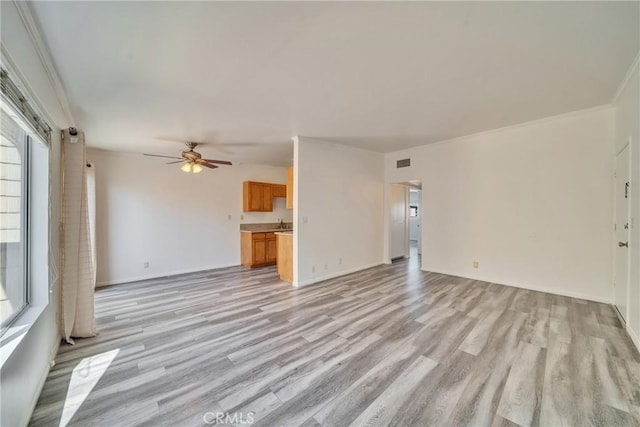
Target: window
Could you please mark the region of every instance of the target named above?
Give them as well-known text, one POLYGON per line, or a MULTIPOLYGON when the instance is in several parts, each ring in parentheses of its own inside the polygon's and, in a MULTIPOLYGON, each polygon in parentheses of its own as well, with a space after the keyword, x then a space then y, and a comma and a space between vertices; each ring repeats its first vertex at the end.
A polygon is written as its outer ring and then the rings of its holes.
POLYGON ((418 206, 416 205, 410 205, 410 211, 409 213, 410 217, 417 217, 418 215, 418 206))
POLYGON ((28 220, 27 216, 29 164, 29 149, 30 139, 18 124, 4 111, 0 109, 0 267, 0 314, 1 326, 3 330, 26 308, 29 302, 28 281, 28 220))

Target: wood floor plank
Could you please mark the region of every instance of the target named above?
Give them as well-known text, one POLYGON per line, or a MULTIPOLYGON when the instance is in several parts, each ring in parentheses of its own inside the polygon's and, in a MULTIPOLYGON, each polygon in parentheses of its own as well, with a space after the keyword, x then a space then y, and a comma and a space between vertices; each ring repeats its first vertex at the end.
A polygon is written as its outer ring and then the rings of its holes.
POLYGON ((419 356, 405 371, 401 373, 395 381, 389 386, 387 390, 360 414, 357 419, 350 424, 352 427, 359 426, 373 426, 388 425, 395 415, 404 405, 406 400, 429 372, 437 366, 437 362, 423 356, 419 356))
POLYGON ((496 412, 500 416, 522 426, 538 425, 538 421, 540 408, 543 382, 542 382, 545 363, 545 351, 542 347, 522 341, 519 348, 516 358, 513 363, 496 412))

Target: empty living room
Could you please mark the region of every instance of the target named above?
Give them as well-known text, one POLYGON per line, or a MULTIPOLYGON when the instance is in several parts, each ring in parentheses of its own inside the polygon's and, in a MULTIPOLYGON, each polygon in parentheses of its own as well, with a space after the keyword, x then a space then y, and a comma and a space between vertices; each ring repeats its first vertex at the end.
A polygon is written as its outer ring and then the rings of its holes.
POLYGON ((0 427, 135 426, 332 426, 640 427, 640 1, 2 1, 0 10, 0 427))

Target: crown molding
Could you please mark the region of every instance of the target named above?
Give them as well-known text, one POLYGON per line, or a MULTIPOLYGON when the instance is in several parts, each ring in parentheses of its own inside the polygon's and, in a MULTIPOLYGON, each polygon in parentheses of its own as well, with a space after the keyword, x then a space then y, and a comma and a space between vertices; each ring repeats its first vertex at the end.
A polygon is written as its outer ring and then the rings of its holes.
POLYGON ((631 80, 634 74, 638 71, 638 67, 640 66, 640 51, 639 51, 631 65, 627 71, 614 96, 611 102, 612 105, 615 105, 619 99, 619 98, 631 80))
POLYGON ((49 80, 55 92, 57 99, 68 122, 66 125, 75 126, 75 124, 66 92, 42 35, 36 22, 28 2, 14 0, 13 2, 18 12, 26 30, 31 40, 49 80))

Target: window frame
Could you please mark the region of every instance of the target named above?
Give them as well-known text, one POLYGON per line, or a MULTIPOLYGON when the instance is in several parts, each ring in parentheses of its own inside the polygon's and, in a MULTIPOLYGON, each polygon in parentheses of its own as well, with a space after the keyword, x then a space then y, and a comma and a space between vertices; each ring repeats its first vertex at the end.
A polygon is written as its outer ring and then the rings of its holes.
MULTIPOLYGON (((32 137, 22 128, 21 138, 23 138, 23 149, 21 161, 21 192, 20 233, 22 246, 21 251, 23 269, 22 272, 22 281, 24 296, 24 302, 21 307, 0 323, 0 337, 2 337, 11 327, 27 310, 31 304, 31 249, 31 235, 29 231, 30 219, 30 195, 31 173, 31 158, 30 154, 33 141, 32 137)), ((16 125, 21 126, 17 122, 16 125)))

